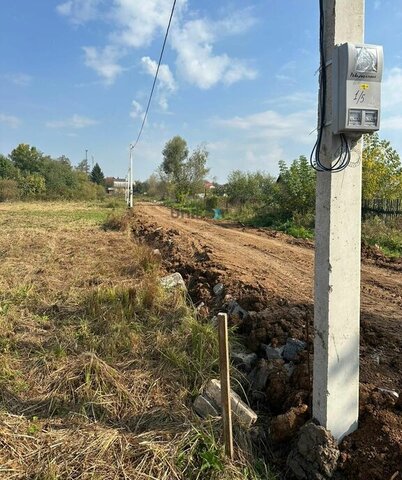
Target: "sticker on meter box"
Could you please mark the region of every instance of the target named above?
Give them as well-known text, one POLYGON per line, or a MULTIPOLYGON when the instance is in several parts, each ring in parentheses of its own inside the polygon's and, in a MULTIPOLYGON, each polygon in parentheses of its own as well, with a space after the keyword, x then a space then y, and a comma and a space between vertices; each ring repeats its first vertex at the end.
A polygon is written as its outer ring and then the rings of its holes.
POLYGON ((369 85, 367 84, 360 84, 360 88, 363 90, 365 90, 369 89, 369 85))

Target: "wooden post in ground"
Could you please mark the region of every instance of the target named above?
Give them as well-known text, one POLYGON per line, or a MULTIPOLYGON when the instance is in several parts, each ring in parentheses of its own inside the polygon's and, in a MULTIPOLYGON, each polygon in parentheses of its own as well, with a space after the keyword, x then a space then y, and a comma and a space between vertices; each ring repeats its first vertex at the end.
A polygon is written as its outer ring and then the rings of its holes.
POLYGON ((218 318, 219 344, 220 370, 221 390, 222 417, 223 421, 224 439, 226 455, 232 460, 233 458, 233 444, 232 423, 231 414, 230 391, 230 372, 229 357, 228 334, 228 325, 227 314, 219 313, 218 318))

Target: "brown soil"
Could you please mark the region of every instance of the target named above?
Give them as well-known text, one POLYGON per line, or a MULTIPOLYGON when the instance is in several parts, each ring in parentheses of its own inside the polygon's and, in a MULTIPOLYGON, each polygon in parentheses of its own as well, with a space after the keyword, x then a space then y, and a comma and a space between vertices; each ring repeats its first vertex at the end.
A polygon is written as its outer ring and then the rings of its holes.
MULTIPOLYGON (((290 336, 309 341, 310 349, 313 314, 312 296, 314 251, 312 243, 298 240, 263 229, 252 229, 226 223, 216 223, 188 217, 158 205, 138 204, 133 225, 134 232, 147 243, 160 250, 166 271, 179 271, 185 279, 191 296, 196 305, 204 301, 203 314, 210 317, 231 299, 236 299, 243 308, 252 313, 244 322, 241 314, 231 320, 239 325, 239 331, 244 334, 249 347, 258 353, 261 343, 281 343, 290 336), (221 297, 214 296, 212 289, 216 283, 224 283, 225 291, 221 297)), ((402 285, 402 265, 400 261, 389 261, 371 249, 363 248, 361 303, 361 362, 362 406, 359 430, 341 444, 340 478, 355 480, 402 480, 402 416, 394 401, 377 399, 385 394, 376 393, 376 386, 402 392, 402 333, 401 329, 402 285)), ((291 377, 292 385, 282 385, 276 404, 282 406, 282 410, 273 406, 274 414, 284 414, 283 408, 298 408, 306 399, 306 391, 309 387, 309 372, 305 354, 297 371, 291 377)))

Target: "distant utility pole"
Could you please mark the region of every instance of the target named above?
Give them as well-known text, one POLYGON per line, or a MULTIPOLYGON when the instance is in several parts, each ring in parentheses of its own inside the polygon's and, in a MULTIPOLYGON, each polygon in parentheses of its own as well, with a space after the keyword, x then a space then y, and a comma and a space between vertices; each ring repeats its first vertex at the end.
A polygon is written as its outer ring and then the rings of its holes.
MULTIPOLYGON (((359 137, 351 142, 351 166, 337 173, 317 172, 316 227, 315 273, 315 320, 313 406, 313 417, 333 434, 338 441, 357 429, 359 400, 359 356, 361 237, 362 141, 359 137)), ((329 166, 339 157, 340 137, 332 134, 330 123, 332 118, 332 70, 331 61, 334 45, 347 42, 363 44, 364 28, 364 0, 323 0, 324 18, 324 33, 326 65, 321 67, 321 75, 327 75, 326 115, 321 148, 323 162, 329 166)))
POLYGON ((129 158, 130 158, 130 162, 129 179, 129 207, 132 208, 133 206, 133 156, 132 152, 134 147, 131 143, 129 147, 130 151, 129 158))

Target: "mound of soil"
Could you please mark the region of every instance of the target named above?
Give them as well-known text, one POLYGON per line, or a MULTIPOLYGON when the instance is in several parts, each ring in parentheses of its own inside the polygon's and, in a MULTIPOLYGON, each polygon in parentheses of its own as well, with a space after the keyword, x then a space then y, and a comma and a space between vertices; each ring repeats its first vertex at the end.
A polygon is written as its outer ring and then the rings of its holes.
MULTIPOLYGON (((235 301, 249 314, 232 314, 230 319, 244 337, 246 346, 260 357, 264 357, 263 345, 282 346, 289 337, 305 341, 308 347, 294 363, 294 369, 291 374, 282 360, 268 362, 262 359, 258 364, 261 371, 254 374, 264 378, 264 386, 258 395, 249 394, 253 407, 261 413, 265 423, 263 430, 268 431, 271 423, 279 432, 274 443, 268 438, 275 463, 285 471, 286 458, 297 431, 311 416, 310 402, 312 379, 313 304, 304 287, 305 271, 299 273, 311 257, 311 242, 293 245, 279 235, 268 234, 264 231, 254 233, 255 243, 248 230, 242 229, 243 236, 238 241, 242 248, 237 252, 232 250, 238 229, 228 226, 221 228, 198 219, 172 220, 161 206, 155 211, 140 206, 131 226, 135 236, 160 251, 164 267, 169 272, 180 272, 185 280, 191 297, 195 304, 204 303, 203 314, 208 319, 235 301), (286 271, 267 286, 261 279, 266 274, 266 265, 253 262, 253 256, 260 258, 261 253, 279 264, 279 260, 290 264, 289 275, 286 271), (224 293, 214 295, 213 288, 218 283, 224 284, 224 293), (294 289, 300 277, 300 295, 294 289), (236 270, 238 263, 243 265, 243 271, 236 270), (272 241, 277 242, 276 251, 272 249, 272 241), (296 262, 292 271, 290 257, 296 262), (260 237, 268 237, 266 246, 260 237), (292 285, 286 289, 286 277, 292 285), (245 253, 250 256, 246 259, 239 257, 245 253), (249 271, 244 267, 249 260, 249 271)), ((402 480, 402 414, 400 404, 386 393, 380 393, 378 386, 402 392, 402 338, 400 326, 401 293, 395 281, 395 276, 381 271, 379 267, 397 271, 402 267, 401 263, 388 261, 382 255, 375 256, 372 250, 362 249, 367 262, 374 265, 363 285, 364 296, 361 330, 361 407, 359 430, 345 439, 340 446, 341 453, 335 478, 349 480, 402 480)))

